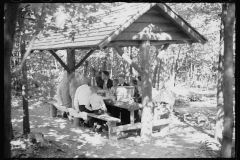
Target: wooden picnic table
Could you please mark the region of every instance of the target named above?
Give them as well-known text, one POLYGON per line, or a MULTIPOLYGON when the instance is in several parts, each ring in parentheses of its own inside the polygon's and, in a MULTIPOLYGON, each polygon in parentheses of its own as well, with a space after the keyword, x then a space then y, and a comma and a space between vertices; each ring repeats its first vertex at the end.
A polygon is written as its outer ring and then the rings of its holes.
MULTIPOLYGON (((142 104, 134 102, 126 102, 113 100, 112 98, 108 97, 103 97, 105 104, 108 105, 120 108, 126 109, 130 111, 130 124, 123 125, 117 126, 112 128, 112 132, 114 133, 124 131, 138 129, 142 128, 141 127, 141 123, 139 122, 135 123, 134 120, 134 111, 137 110, 141 109, 143 108, 142 104)), ((157 120, 153 121, 153 127, 157 127, 165 125, 167 125, 172 121, 169 119, 159 119, 161 120, 157 120)))

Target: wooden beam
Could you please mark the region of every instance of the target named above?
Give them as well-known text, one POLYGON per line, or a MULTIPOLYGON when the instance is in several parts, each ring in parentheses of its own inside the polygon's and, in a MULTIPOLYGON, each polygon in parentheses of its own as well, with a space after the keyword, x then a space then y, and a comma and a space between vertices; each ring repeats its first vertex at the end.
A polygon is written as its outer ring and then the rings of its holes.
POLYGON ((166 5, 161 3, 157 3, 157 5, 161 10, 163 12, 174 21, 174 23, 178 25, 182 28, 184 32, 188 34, 190 36, 194 38, 203 44, 207 41, 207 39, 201 35, 196 30, 191 27, 190 26, 187 22, 175 13, 166 5))
POLYGON ((50 50, 48 50, 56 59, 67 72, 70 73, 70 71, 68 67, 66 67, 68 66, 64 64, 64 63, 58 56, 54 51, 50 50))
POLYGON ((165 44, 162 49, 158 52, 157 58, 161 59, 165 53, 170 44, 165 44))
POLYGON ((83 64, 84 62, 95 50, 90 50, 85 56, 82 60, 81 58, 81 61, 74 67, 74 71, 75 70, 83 64))
POLYGON ((67 50, 67 65, 70 71, 70 72, 74 72, 75 62, 75 49, 73 48, 69 48, 65 50, 67 50))
POLYGON ((173 40, 191 40, 191 39, 187 34, 180 32, 175 31, 157 32, 153 32, 148 29, 150 28, 145 28, 145 30, 143 30, 140 32, 130 32, 124 31, 113 40, 117 40, 151 40, 160 41, 173 40))
POLYGON ((123 59, 127 61, 128 64, 129 62, 129 65, 133 67, 140 75, 142 75, 142 71, 140 67, 129 58, 131 57, 126 56, 128 55, 124 53, 122 49, 115 44, 113 42, 112 46, 123 59))
POLYGON ((141 15, 147 11, 153 6, 156 4, 154 3, 147 3, 149 4, 145 4, 147 5, 145 6, 136 14, 129 20, 126 22, 114 32, 107 38, 99 44, 100 49, 101 48, 106 45, 111 41, 124 30, 128 27, 140 17, 141 17, 141 15))
MULTIPOLYGON (((130 124, 114 127, 113 126, 113 131, 112 131, 113 133, 129 130, 140 129, 142 125, 141 123, 133 123, 135 124, 130 124)), ((156 127, 164 125, 171 123, 172 122, 168 119, 159 119, 161 120, 153 121, 153 127, 156 127)))

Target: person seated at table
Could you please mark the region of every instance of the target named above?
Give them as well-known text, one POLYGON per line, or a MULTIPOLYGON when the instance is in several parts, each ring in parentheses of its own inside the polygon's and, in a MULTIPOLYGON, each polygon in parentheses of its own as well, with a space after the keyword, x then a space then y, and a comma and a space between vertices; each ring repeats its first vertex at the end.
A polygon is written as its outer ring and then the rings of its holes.
POLYGON ((103 81, 101 82, 100 83, 98 87, 105 90, 109 89, 113 86, 113 82, 109 77, 109 72, 107 71, 103 71, 102 73, 102 77, 103 81))
MULTIPOLYGON (((108 112, 109 110, 110 115, 116 118, 120 118, 120 108, 114 107, 115 106, 106 105, 108 112)), ((115 95, 116 97, 116 90, 118 86, 119 80, 118 79, 114 79, 113 82, 113 86, 112 86, 110 91, 114 97, 115 95)))
POLYGON ((100 89, 102 84, 103 84, 103 80, 101 74, 102 76, 102 71, 98 71, 100 72, 95 72, 95 78, 96 84, 100 89))
MULTIPOLYGON (((59 105, 65 106, 67 108, 71 108, 72 106, 72 101, 69 90, 69 81, 68 76, 66 71, 62 76, 62 78, 58 86, 57 87, 56 95, 57 99, 59 105)), ((62 115, 65 119, 68 115, 68 113, 64 112, 62 112, 62 115)))
POLYGON ((110 90, 113 96, 116 96, 116 90, 118 86, 119 82, 119 80, 117 79, 113 79, 113 85, 110 90))
MULTIPOLYGON (((129 124, 130 122, 130 112, 126 109, 121 108, 121 110, 119 107, 121 118, 121 124, 129 124)), ((120 74, 119 77, 119 85, 117 86, 128 86, 130 85, 125 82, 125 76, 124 74, 120 74)))
MULTIPOLYGON (((98 88, 97 86, 91 86, 90 89, 91 87, 92 94, 90 98, 90 106, 92 111, 97 115, 105 114, 109 115, 109 113, 108 112, 105 104, 102 97, 97 94, 98 88)), ((107 125, 106 125, 105 121, 93 118, 95 131, 100 131, 100 129, 105 127, 105 130, 107 125)))
MULTIPOLYGON (((138 83, 137 81, 138 87, 138 91, 141 98, 142 95, 141 82, 141 76, 138 76, 138 83)), ((141 102, 140 101, 140 103, 141 103, 141 102)))
MULTIPOLYGON (((139 94, 138 87, 138 81, 136 79, 132 79, 130 85, 130 86, 134 86, 134 91, 133 98, 135 102, 140 103, 141 103, 141 98, 139 94)), ((134 112, 135 122, 140 122, 141 121, 141 117, 140 114, 141 116, 141 111, 139 110, 135 110, 134 112)))
POLYGON ((126 83, 125 82, 125 75, 124 74, 120 74, 119 77, 119 82, 118 86, 130 86, 126 83))
MULTIPOLYGON (((90 105, 90 97, 92 96, 92 92, 90 86, 89 87, 90 81, 91 80, 87 77, 83 77, 82 81, 82 85, 77 88, 74 98, 74 106, 75 110, 79 113, 80 112, 94 113, 91 108, 90 105)), ((91 119, 87 120, 86 118, 84 124, 86 125, 93 126, 93 123, 91 119)))

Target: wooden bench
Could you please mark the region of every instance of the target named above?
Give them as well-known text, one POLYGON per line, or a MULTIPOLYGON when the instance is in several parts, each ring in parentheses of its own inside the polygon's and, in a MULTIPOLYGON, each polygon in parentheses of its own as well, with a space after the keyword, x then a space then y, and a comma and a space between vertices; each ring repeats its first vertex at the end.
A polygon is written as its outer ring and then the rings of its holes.
MULTIPOLYGON (((75 128, 79 126, 79 122, 83 115, 82 115, 83 113, 78 113, 75 109, 71 108, 67 108, 63 106, 59 105, 55 99, 54 99, 49 102, 51 104, 50 109, 50 115, 51 117, 55 117, 57 112, 57 110, 63 111, 65 112, 69 112, 69 115, 72 117, 75 128)), ((108 135, 110 140, 117 140, 116 131, 115 133, 113 128, 116 127, 116 123, 118 123, 122 121, 118 118, 112 117, 108 115, 97 115, 93 113, 84 113, 88 115, 86 116, 88 117, 92 117, 106 121, 108 126, 108 135)))
POLYGON ((68 112, 68 109, 64 106, 59 105, 56 99, 51 99, 53 100, 49 101, 50 105, 50 117, 55 117, 57 113, 57 109, 58 110, 65 112, 68 112))
MULTIPOLYGON (((122 121, 118 118, 113 117, 108 115, 102 114, 104 115, 97 115, 93 113, 84 113, 89 117, 91 117, 103 120, 107 122, 106 125, 107 123, 108 129, 108 135, 110 140, 117 140, 116 132, 113 132, 113 128, 116 127, 116 123, 118 123, 122 121)), ((70 108, 68 109, 70 116, 71 116, 75 117, 74 118, 74 125, 75 127, 79 126, 79 121, 81 117, 82 119, 82 113, 78 113, 75 109, 70 108)))

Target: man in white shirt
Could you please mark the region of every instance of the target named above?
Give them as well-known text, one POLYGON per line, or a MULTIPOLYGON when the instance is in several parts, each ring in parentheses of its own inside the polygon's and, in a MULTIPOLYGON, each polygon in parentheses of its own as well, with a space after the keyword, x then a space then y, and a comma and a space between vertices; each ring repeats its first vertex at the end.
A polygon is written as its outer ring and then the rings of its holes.
POLYGON ((82 85, 77 88, 74 99, 74 107, 77 112, 83 112, 92 113, 92 110, 90 106, 90 98, 92 94, 92 92, 89 86, 87 85, 90 83, 90 79, 88 77, 84 77, 83 80, 82 85))
POLYGON ((97 94, 98 87, 96 86, 91 86, 92 96, 91 94, 90 100, 91 108, 93 111, 97 111, 97 112, 94 113, 96 114, 101 114, 100 112, 107 112, 107 109, 102 97, 98 95, 97 94), (99 112, 98 113, 98 110, 103 110, 99 112))

